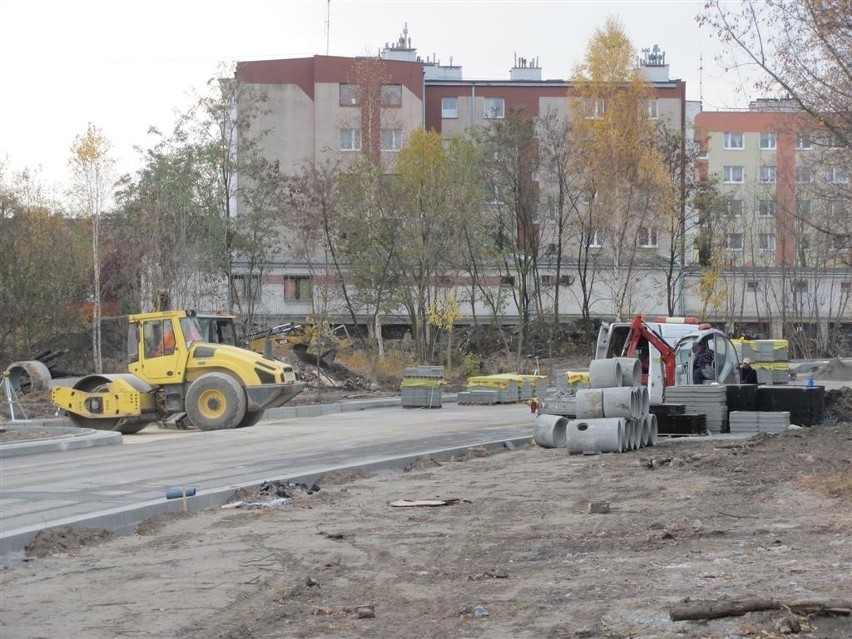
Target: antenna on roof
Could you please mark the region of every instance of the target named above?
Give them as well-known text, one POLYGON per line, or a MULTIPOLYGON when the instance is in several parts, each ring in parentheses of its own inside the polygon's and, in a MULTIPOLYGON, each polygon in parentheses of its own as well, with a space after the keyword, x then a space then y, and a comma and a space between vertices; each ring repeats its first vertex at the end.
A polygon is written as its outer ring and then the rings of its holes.
POLYGON ((330 38, 330 6, 331 0, 327 0, 326 30, 326 56, 330 55, 329 54, 330 38))

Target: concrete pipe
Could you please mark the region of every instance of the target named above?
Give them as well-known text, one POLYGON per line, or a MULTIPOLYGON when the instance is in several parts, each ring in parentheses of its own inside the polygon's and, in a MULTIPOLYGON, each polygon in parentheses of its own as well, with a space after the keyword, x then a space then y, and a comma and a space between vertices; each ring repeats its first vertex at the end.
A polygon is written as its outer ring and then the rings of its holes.
POLYGON ((614 358, 621 364, 622 378, 621 386, 636 387, 641 385, 642 366, 640 360, 633 358, 614 358))
POLYGON ((567 446, 569 454, 580 454, 585 452, 606 453, 614 453, 622 451, 625 429, 625 420, 621 418, 603 419, 579 419, 569 421, 567 427, 567 446))
POLYGON ((647 386, 642 386, 644 387, 640 387, 641 403, 642 403, 640 416, 644 418, 645 416, 649 414, 650 404, 650 398, 649 391, 647 386))
POLYGON ((632 425, 632 433, 633 437, 632 442, 633 446, 633 450, 639 450, 642 446, 642 437, 644 429, 644 419, 631 419, 632 425))
POLYGON ((596 389, 618 387, 622 386, 622 381, 623 377, 621 365, 618 359, 597 359, 591 360, 589 370, 591 388, 596 389))
POLYGON ((533 434, 535 442, 540 446, 547 448, 564 448, 566 445, 566 433, 568 421, 566 417, 555 415, 542 414, 536 417, 533 428, 533 434))
POLYGON ((576 394, 575 399, 575 407, 576 417, 582 419, 605 417, 603 402, 603 396, 605 389, 579 389, 576 394))
POLYGON ((607 418, 616 418, 620 417, 627 418, 632 417, 636 410, 636 403, 637 399, 633 388, 623 387, 616 387, 602 389, 603 397, 603 416, 607 418))
POLYGON ((655 414, 650 413, 645 416, 646 432, 647 430, 646 446, 655 446, 657 440, 658 428, 657 418, 655 414))
POLYGON ((51 380, 51 374, 47 366, 40 361, 36 360, 27 360, 14 362, 4 372, 8 374, 8 382, 17 395, 24 395, 49 389, 51 380))

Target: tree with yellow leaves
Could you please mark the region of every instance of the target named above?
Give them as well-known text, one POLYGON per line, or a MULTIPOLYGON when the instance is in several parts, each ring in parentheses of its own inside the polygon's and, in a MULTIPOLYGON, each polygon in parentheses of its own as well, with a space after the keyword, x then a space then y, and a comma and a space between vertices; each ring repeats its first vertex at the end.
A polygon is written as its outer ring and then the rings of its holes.
POLYGON ((664 163, 655 142, 656 128, 647 111, 647 101, 652 95, 636 64, 636 51, 617 20, 610 17, 603 27, 595 31, 588 47, 586 57, 574 71, 574 88, 569 99, 573 119, 571 133, 574 143, 573 168, 583 179, 588 197, 587 207, 593 228, 582 233, 580 241, 603 246, 608 268, 602 274, 609 291, 611 304, 617 316, 625 316, 637 311, 633 297, 640 246, 651 242, 643 241, 659 226, 658 212, 664 208, 671 189, 664 163))
POLYGON ((100 216, 107 205, 111 189, 114 183, 113 176, 114 163, 109 154, 111 144, 98 127, 89 123, 85 134, 76 137, 71 149, 71 157, 69 162, 73 177, 72 196, 75 202, 78 214, 90 220, 92 229, 93 282, 92 289, 93 311, 92 323, 93 347, 93 357, 96 372, 101 374, 103 365, 101 349, 101 281, 99 235, 100 216))

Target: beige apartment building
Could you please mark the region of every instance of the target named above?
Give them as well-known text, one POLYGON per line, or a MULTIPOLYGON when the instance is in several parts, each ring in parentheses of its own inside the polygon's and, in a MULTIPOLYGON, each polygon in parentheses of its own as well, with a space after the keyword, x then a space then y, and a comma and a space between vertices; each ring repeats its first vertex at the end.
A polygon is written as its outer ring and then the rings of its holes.
MULTIPOLYGON (((685 264, 678 264, 678 314, 698 315, 740 330, 747 326, 755 335, 780 337, 788 323, 841 323, 850 321, 849 288, 852 276, 841 260, 817 262, 822 239, 796 225, 804 206, 840 214, 846 203, 825 200, 821 194, 804 197, 805 156, 802 119, 796 112, 762 108, 759 102, 748 112, 714 113, 700 112, 700 104, 686 100, 686 82, 671 78, 664 54, 655 47, 644 51, 639 63, 652 95, 647 105, 649 118, 662 120, 685 137, 694 133, 706 144, 706 155, 697 169, 720 176, 730 197, 731 225, 724 235, 724 258, 717 278, 720 289, 712 304, 699 292, 702 274, 697 251, 689 251, 685 264)), ((363 153, 378 153, 388 166, 414 129, 436 130, 445 140, 505 117, 512 109, 521 108, 533 118, 549 112, 570 119, 571 81, 546 78, 537 58, 513 57, 505 80, 465 79, 461 66, 420 59, 405 31, 397 42, 385 45, 380 54, 380 73, 359 58, 315 56, 308 58, 240 62, 237 71, 239 79, 260 86, 268 97, 267 110, 256 126, 270 132, 263 140, 263 154, 292 174, 308 163, 342 163, 363 153), (381 108, 368 114, 355 89, 366 84, 375 85, 381 108)), ((260 289, 259 316, 297 320, 314 313, 321 297, 326 311, 343 318, 330 269, 318 259, 283 255, 266 270, 260 289)), ((643 257, 633 268, 630 313, 663 314, 666 309, 664 262, 670 239, 657 229, 649 229, 639 249, 643 257)), ((558 247, 550 245, 546 205, 536 221, 542 244, 539 266, 542 279, 561 289, 559 315, 568 318, 581 314, 576 284, 570 275, 557 282, 549 266, 558 247)), ((615 306, 602 285, 594 301, 593 313, 604 318, 615 315, 615 306)), ((691 233, 700 233, 699 212, 682 210, 691 233)), ((509 303, 502 311, 506 322, 516 321, 518 311, 509 303)), ((831 239, 835 258, 842 252, 841 240, 831 239)), ((685 240, 688 248, 699 240, 691 234, 685 240)), ((606 254, 605 237, 595 248, 606 254)), ((543 199, 549 185, 540 183, 543 199)))
POLYGON ((756 100, 744 111, 702 112, 695 119, 696 133, 706 151, 697 169, 719 177, 729 212, 715 240, 714 256, 718 268, 721 291, 718 314, 761 326, 762 331, 781 337, 784 325, 816 332, 825 343, 833 329, 852 320, 850 301, 852 290, 852 243, 849 236, 849 149, 841 147, 810 118, 786 101, 756 100))

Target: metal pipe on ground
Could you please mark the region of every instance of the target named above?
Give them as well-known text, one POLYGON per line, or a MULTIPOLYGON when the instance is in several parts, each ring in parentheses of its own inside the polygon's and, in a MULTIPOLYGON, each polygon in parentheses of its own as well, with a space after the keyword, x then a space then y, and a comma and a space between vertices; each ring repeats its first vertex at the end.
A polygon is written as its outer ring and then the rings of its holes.
POLYGON ((580 454, 588 452, 597 453, 608 453, 621 452, 624 444, 625 430, 625 420, 621 418, 602 418, 600 419, 579 419, 569 421, 567 425, 567 446, 569 454, 580 454))
POLYGON ((566 434, 568 419, 562 416, 542 414, 536 417, 533 429, 533 433, 534 439, 539 446, 550 448, 562 448, 566 447, 566 434))
POLYGON ((597 359, 591 360, 589 370, 591 388, 598 389, 617 387, 622 386, 623 375, 621 364, 616 357, 611 359, 597 359))

